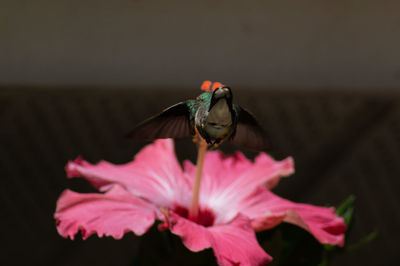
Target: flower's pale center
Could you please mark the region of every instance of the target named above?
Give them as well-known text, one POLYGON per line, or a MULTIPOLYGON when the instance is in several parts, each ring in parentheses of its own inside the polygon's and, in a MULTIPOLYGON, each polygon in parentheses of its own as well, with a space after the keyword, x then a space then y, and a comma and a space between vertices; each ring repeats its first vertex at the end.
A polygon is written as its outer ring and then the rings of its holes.
POLYGON ((182 217, 190 220, 194 222, 203 226, 208 227, 213 225, 215 220, 215 216, 213 212, 207 208, 203 209, 204 208, 199 208, 199 210, 198 215, 196 219, 190 218, 189 217, 189 209, 185 207, 178 205, 176 205, 173 210, 174 212, 182 217))

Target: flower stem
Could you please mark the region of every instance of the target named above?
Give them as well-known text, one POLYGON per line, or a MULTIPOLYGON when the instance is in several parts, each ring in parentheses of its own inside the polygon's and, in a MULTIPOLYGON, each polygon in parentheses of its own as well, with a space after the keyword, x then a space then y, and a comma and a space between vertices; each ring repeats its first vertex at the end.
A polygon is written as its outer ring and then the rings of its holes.
POLYGON ((205 155, 207 150, 207 146, 208 146, 206 142, 203 138, 199 137, 198 146, 198 154, 196 166, 196 173, 191 204, 189 211, 189 219, 195 221, 197 220, 199 211, 199 196, 201 181, 203 166, 205 155))

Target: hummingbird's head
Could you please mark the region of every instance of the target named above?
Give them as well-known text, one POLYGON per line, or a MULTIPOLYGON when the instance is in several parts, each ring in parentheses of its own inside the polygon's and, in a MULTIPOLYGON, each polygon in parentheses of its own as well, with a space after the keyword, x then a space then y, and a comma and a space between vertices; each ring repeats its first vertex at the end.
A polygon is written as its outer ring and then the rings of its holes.
POLYGON ((232 107, 232 93, 230 87, 225 86, 221 86, 214 90, 212 96, 210 105, 209 110, 220 100, 223 99, 225 99, 227 103, 230 108, 232 107))

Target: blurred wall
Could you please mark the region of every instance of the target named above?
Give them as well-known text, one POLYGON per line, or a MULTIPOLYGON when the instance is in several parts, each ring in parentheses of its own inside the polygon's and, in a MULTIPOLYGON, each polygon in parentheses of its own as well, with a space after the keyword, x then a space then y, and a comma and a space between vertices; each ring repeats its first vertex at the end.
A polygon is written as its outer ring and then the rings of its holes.
POLYGON ((323 0, 240 1, 224 0, 191 1, 121 0, 107 1, 35 0, 0 0, 0 85, 34 85, 63 86, 68 85, 173 87, 198 86, 205 79, 218 80, 237 87, 268 88, 360 88, 395 89, 400 87, 400 2, 396 0, 337 0, 333 1, 323 0))

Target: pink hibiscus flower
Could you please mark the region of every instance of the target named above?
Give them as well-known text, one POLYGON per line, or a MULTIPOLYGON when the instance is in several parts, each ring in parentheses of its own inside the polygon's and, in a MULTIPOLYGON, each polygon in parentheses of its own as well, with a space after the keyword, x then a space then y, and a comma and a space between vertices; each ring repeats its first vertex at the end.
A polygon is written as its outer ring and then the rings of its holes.
POLYGON ((277 196, 270 191, 278 182, 280 178, 293 173, 293 161, 290 157, 282 161, 276 161, 264 153, 259 154, 252 163, 239 152, 232 156, 225 156, 221 151, 213 151, 206 154, 199 198, 199 213, 195 221, 188 218, 196 167, 190 161, 185 161, 182 168, 176 158, 172 139, 156 141, 139 152, 133 161, 123 165, 116 165, 103 161, 93 165, 81 159, 68 163, 66 169, 68 177, 84 177, 103 193, 80 194, 69 190, 64 191, 58 201, 55 215, 58 231, 62 236, 72 238, 80 231, 84 239, 95 233, 100 237, 104 235, 118 239, 131 230, 137 235, 143 235, 154 223, 156 219, 161 220, 160 229, 168 229, 174 234, 180 236, 185 246, 195 252, 211 247, 220 265, 265 265, 273 259, 258 245, 255 232, 272 228, 282 222, 287 222, 298 225, 311 233, 320 243, 343 246, 344 242, 344 234, 346 227, 343 219, 334 214, 334 209, 294 203, 277 196))

